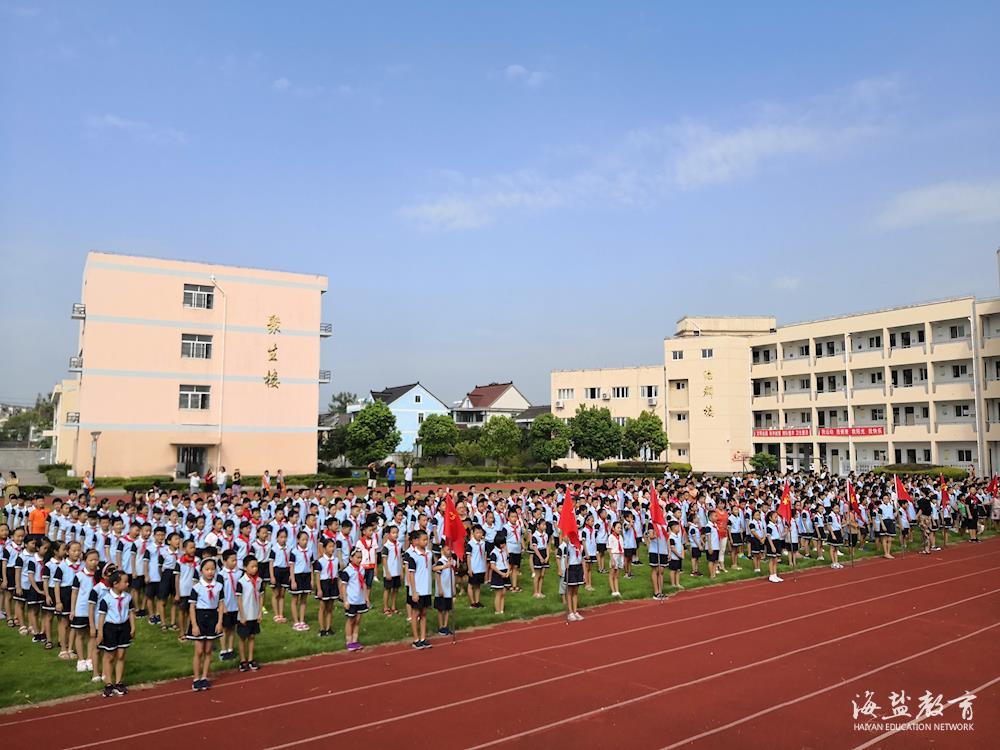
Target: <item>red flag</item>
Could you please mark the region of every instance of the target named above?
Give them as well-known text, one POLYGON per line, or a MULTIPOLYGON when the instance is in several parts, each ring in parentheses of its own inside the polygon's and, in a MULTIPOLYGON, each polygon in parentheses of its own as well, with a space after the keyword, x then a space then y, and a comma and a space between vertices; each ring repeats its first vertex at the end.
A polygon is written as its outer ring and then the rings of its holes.
POLYGON ((847 482, 847 489, 849 502, 849 506, 852 512, 859 513, 860 509, 855 489, 849 479, 847 482))
POLYGON ((941 496, 941 503, 942 507, 947 507, 950 503, 950 498, 946 481, 943 474, 939 476, 939 480, 941 496))
POLYGON ((791 494, 791 490, 789 480, 786 479, 780 501, 778 511, 779 516, 784 520, 786 524, 791 522, 792 515, 791 494))
POLYGON ((573 545, 576 549, 581 549, 581 543, 579 535, 579 528, 576 520, 574 503, 571 495, 567 490, 559 516, 558 525, 564 539, 573 545))
POLYGON ((997 475, 993 475, 991 479, 990 483, 987 489, 987 493, 993 496, 996 496, 1000 487, 1000 479, 997 475))
POLYGON ((457 510, 450 493, 445 496, 446 506, 444 524, 444 536, 453 553, 458 560, 463 560, 465 552, 466 529, 459 516, 457 510))
POLYGON ((898 475, 894 475, 895 490, 898 500, 910 502, 912 498, 910 494, 906 489, 901 481, 898 477, 898 475))
POLYGON ((666 534, 667 522, 662 507, 660 506, 658 494, 656 491, 655 486, 651 486, 650 495, 650 514, 651 522, 656 533, 665 538, 666 534))

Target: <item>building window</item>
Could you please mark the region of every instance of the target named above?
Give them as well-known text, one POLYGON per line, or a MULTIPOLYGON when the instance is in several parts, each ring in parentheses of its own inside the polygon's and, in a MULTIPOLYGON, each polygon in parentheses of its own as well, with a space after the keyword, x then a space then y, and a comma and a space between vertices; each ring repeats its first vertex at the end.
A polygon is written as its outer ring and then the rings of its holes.
POLYGON ((211 335, 189 334, 182 334, 181 339, 181 358, 190 358, 211 359, 212 355, 212 341, 213 337, 211 335))
POLYGON ((714 354, 714 350, 710 348, 706 348, 701 350, 701 358, 706 359, 713 358, 714 354))
POLYGON ((421 394, 415 394, 414 397, 414 404, 418 404, 422 403, 422 398, 421 394))
POLYGON ((880 349, 882 345, 881 335, 877 335, 875 336, 869 337, 869 349, 880 349))
POLYGON ((972 462, 972 453, 971 449, 958 449, 957 452, 958 457, 958 461, 963 462, 972 462))
POLYGON ((799 386, 800 390, 806 391, 810 390, 810 379, 800 379, 799 386))
POLYGON ((968 375, 968 369, 967 365, 963 364, 961 365, 953 365, 952 368, 953 378, 957 379, 964 377, 968 375))
POLYGON ((618 386, 612 388, 612 397, 616 399, 627 399, 629 396, 629 388, 627 387, 618 386))
POLYGON ((682 422, 687 421, 688 417, 688 413, 681 412, 676 414, 676 420, 680 422, 682 422))
POLYGON ((675 389, 678 390, 685 390, 687 387, 687 381, 676 381, 675 384, 675 389))
POLYGON ((956 417, 969 417, 969 406, 964 404, 960 405, 956 405, 954 408, 956 417))
POLYGON ((614 417, 614 420, 619 426, 624 427, 626 422, 626 417, 614 417))
POLYGON ((884 420, 885 416, 884 408, 879 407, 871 409, 871 419, 875 422, 879 422, 884 420))
POLYGON ((418 413, 417 418, 418 424, 422 424, 424 422, 425 414, 423 413, 418 413))
POLYGON ((559 388, 557 394, 557 398, 560 400, 568 400, 574 398, 574 389, 570 388, 559 388))
POLYGON ((964 325, 951 325, 949 331, 951 339, 965 338, 965 329, 964 325))
POLYGON ((214 287, 210 286, 191 284, 184 284, 183 291, 183 306, 189 308, 212 309, 214 305, 214 287))
POLYGON ((179 408, 183 409, 208 410, 210 403, 210 386, 188 385, 179 385, 179 408))
POLYGON ((600 399, 600 388, 596 387, 589 387, 585 389, 585 393, 586 399, 591 400, 596 400, 600 399))
POLYGON ((658 396, 658 386, 654 385, 647 386, 640 386, 640 396, 643 398, 654 398, 658 396))
POLYGON ((800 413, 800 419, 801 423, 806 424, 811 424, 811 412, 806 411, 800 413))
POLYGON ((682 458, 687 456, 687 449, 683 448, 678 448, 677 451, 677 456, 682 458))
POLYGON ((673 361, 674 360, 682 360, 684 352, 679 350, 671 352, 673 361))
POLYGON ((923 461, 926 462, 930 462, 931 460, 931 450, 929 449, 923 449, 922 456, 923 454, 923 461))
POLYGON ((803 357, 809 356, 809 348, 808 344, 799 346, 799 355, 803 357))

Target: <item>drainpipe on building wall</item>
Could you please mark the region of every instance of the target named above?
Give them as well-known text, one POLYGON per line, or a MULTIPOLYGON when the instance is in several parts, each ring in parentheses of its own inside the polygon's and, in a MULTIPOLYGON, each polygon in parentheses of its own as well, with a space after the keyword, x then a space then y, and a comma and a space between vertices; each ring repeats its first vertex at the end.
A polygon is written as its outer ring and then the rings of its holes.
MULTIPOLYGON (((980 373, 981 360, 979 348, 978 321, 975 297, 971 303, 971 313, 970 322, 973 363, 973 379, 976 435, 977 439, 978 469, 980 476, 985 475, 983 470, 986 463, 984 427, 985 421, 983 417, 985 402, 982 397, 980 373)), ((992 465, 990 471, 992 475, 992 465)))
POLYGON ((222 443, 224 415, 225 371, 225 358, 228 317, 228 297, 226 293, 218 284, 214 274, 210 277, 214 286, 223 295, 223 322, 220 363, 219 417, 218 438, 216 468, 216 473, 222 464, 222 443))
POLYGON ((854 421, 851 399, 851 378, 850 374, 851 348, 851 333, 845 333, 845 392, 848 416, 848 453, 847 460, 849 473, 854 471, 854 456, 853 437, 851 433, 851 429, 854 421))

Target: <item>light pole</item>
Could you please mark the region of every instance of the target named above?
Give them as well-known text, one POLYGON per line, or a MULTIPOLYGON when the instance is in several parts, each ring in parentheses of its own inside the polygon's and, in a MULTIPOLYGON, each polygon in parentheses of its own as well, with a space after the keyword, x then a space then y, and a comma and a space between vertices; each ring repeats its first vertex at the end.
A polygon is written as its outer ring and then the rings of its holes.
POLYGON ((91 434, 92 439, 91 450, 92 463, 91 474, 91 482, 96 481, 96 470, 97 444, 98 440, 102 433, 101 431, 92 431, 91 434))

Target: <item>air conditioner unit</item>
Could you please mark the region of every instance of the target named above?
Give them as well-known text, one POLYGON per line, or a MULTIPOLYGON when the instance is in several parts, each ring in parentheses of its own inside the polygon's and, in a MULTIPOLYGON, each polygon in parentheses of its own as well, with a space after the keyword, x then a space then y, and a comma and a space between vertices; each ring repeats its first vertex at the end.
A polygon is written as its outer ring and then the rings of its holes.
POLYGON ((602 392, 601 395, 601 399, 604 400, 610 400, 611 396, 608 392, 602 392))
POLYGON ((657 403, 657 398, 655 397, 649 397, 647 400, 647 405, 650 406, 655 406, 657 403))
POLYGON ((560 400, 555 401, 555 407, 556 409, 560 409, 564 408, 564 402, 560 400))

